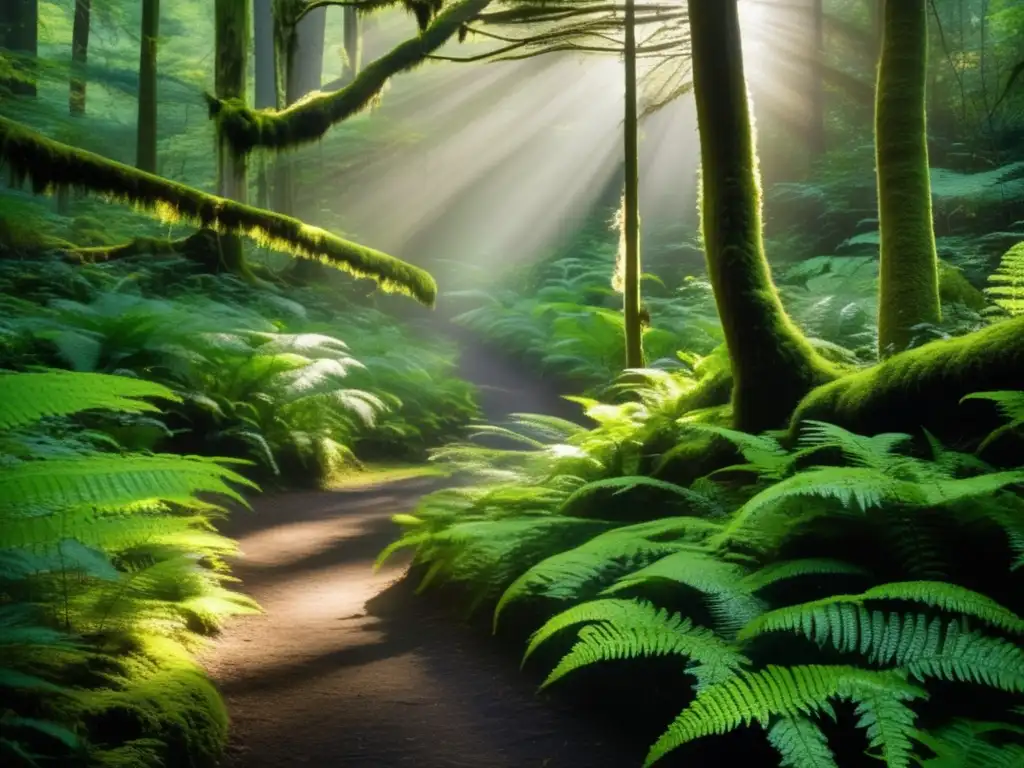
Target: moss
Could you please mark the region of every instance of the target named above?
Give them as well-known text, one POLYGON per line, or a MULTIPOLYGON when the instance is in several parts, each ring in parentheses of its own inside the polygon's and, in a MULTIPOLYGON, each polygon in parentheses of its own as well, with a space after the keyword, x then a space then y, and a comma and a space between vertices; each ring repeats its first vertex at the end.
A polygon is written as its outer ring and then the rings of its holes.
POLYGON ((890 432, 920 434, 922 426, 949 444, 964 446, 975 442, 999 424, 989 404, 974 401, 960 402, 965 395, 982 391, 1020 389, 1024 376, 1024 318, 1015 318, 959 338, 937 341, 899 354, 874 367, 848 376, 814 390, 800 403, 791 420, 790 431, 792 438, 800 421, 808 419, 827 421, 863 434, 890 432))
POLYGON ((977 311, 984 309, 989 304, 983 292, 972 285, 959 269, 944 262, 939 262, 939 294, 943 303, 954 304, 960 304, 977 311))
POLYGON ((314 95, 280 111, 248 109, 239 99, 210 99, 210 113, 236 153, 247 154, 259 146, 279 150, 318 140, 334 125, 356 114, 371 105, 379 96, 389 79, 399 73, 415 68, 457 33, 460 27, 486 8, 491 0, 461 0, 444 11, 418 36, 405 41, 363 69, 349 85, 333 93, 314 95))
POLYGON ((907 349, 915 335, 914 326, 923 323, 937 324, 941 317, 937 258, 932 215, 925 103, 926 98, 928 27, 926 0, 902 0, 885 3, 883 45, 878 74, 875 131, 880 233, 879 297, 879 355, 883 357, 907 349))
POLYGON ((78 188, 102 194, 133 205, 166 221, 186 221, 222 234, 244 235, 267 247, 299 257, 313 259, 360 277, 376 280, 384 290, 409 295, 430 306, 436 299, 436 283, 427 272, 381 252, 343 240, 321 229, 306 225, 296 219, 227 200, 43 137, 10 120, 0 117, 0 157, 10 165, 16 181, 30 180, 36 194, 62 187, 78 188))
POLYGON ((701 142, 702 176, 701 217, 708 270, 732 365, 734 426, 751 433, 782 426, 800 399, 815 386, 835 378, 839 374, 830 363, 817 354, 786 313, 772 281, 763 246, 761 193, 741 51, 738 13, 735 0, 689 0, 689 13, 693 44, 693 78, 701 142))

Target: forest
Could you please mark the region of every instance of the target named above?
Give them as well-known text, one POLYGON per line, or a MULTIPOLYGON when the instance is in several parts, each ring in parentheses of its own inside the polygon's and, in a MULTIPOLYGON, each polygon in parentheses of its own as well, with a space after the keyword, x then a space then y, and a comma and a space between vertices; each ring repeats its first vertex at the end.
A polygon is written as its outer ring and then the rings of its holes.
POLYGON ((1024 1, 996 0, 0 0, 0 765, 16 768, 259 768, 283 765, 454 768, 606 768, 737 765, 790 768, 1024 768, 1024 1))

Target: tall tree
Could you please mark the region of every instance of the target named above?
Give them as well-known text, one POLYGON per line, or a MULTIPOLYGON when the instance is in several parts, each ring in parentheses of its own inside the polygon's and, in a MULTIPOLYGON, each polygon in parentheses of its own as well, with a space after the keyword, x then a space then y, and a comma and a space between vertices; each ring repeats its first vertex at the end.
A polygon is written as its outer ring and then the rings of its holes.
POLYGON ((14 94, 30 96, 35 96, 37 92, 34 74, 34 60, 38 53, 38 25, 39 13, 38 0, 0 0, 0 47, 20 55, 20 65, 18 69, 23 75, 0 83, 14 94))
POLYGON ((915 324, 940 322, 941 314, 937 258, 931 199, 926 112, 928 41, 927 0, 886 0, 884 7, 883 38, 876 90, 875 133, 880 239, 879 318, 879 355, 886 356, 905 350, 912 342, 915 324))
POLYGON ((809 148, 813 155, 821 157, 827 149, 826 134, 826 111, 824 82, 825 74, 825 25, 824 0, 811 0, 811 37, 813 47, 810 72, 811 89, 810 96, 809 148))
POLYGON ((72 36, 72 71, 69 88, 69 110, 71 115, 76 116, 84 115, 86 109, 86 93, 87 83, 84 69, 87 63, 89 41, 91 22, 91 0, 76 0, 72 36))
MULTIPOLYGON (((246 89, 250 15, 249 8, 250 0, 216 0, 215 7, 216 56, 215 61, 215 90, 218 99, 244 101, 246 89)), ((244 203, 247 197, 246 156, 236 153, 218 130, 218 177, 217 192, 222 197, 244 203)), ((251 276, 245 264, 241 239, 236 234, 221 235, 219 241, 221 261, 226 270, 247 277, 251 276)))
POLYGON ((157 166, 157 57, 159 30, 160 0, 142 0, 142 10, 139 79, 136 166, 141 170, 156 174, 157 166))
POLYGON ((737 0, 688 0, 691 40, 693 80, 701 148, 701 222, 707 266, 733 370, 733 417, 736 428, 755 433, 785 424, 798 401, 814 387, 836 376, 830 365, 818 355, 785 312, 770 273, 763 246, 761 192, 743 62, 737 0))
POLYGON ((347 84, 352 81, 361 69, 362 40, 361 29, 361 21, 356 8, 346 5, 343 16, 343 32, 344 48, 346 56, 345 66, 342 75, 343 84, 347 84))
POLYGON ((623 202, 623 252, 622 286, 624 301, 623 305, 625 329, 625 362, 627 368, 641 368, 644 364, 642 341, 643 330, 640 312, 640 298, 639 199, 637 85, 637 67, 634 0, 625 0, 625 49, 624 53, 625 87, 624 126, 624 156, 625 176, 623 202))

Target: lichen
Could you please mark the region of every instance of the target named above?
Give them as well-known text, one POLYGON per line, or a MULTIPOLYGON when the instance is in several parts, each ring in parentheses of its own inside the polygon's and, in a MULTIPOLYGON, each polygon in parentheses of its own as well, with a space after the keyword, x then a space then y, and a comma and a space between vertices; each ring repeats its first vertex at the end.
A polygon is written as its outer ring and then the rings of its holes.
POLYGON ((0 117, 0 157, 8 164, 17 183, 29 180, 35 193, 42 193, 62 188, 74 188, 94 192, 125 203, 170 222, 184 221, 223 234, 241 234, 266 247, 302 258, 313 259, 356 276, 376 280, 383 290, 412 296, 424 304, 433 305, 437 291, 436 282, 426 271, 376 250, 344 240, 322 229, 307 225, 293 218, 227 200, 44 137, 7 118, 0 117))
POLYGON ((992 409, 971 401, 960 404, 963 397, 974 392, 1019 389, 1024 378, 1024 321, 1023 317, 1001 322, 977 332, 953 339, 941 340, 895 355, 877 366, 852 374, 813 390, 798 406, 791 419, 790 432, 795 435, 799 423, 807 419, 827 421, 868 436, 888 431, 920 434, 923 427, 940 438, 955 444, 971 444, 996 426, 992 421, 992 409))
POLYGON ((314 94, 280 111, 248 109, 239 99, 209 99, 210 114, 236 153, 245 155, 260 147, 282 150, 320 139, 330 128, 372 105, 392 76, 419 66, 436 50, 457 34, 460 27, 486 8, 492 0, 461 0, 438 15, 422 33, 401 43, 389 52, 367 66, 345 87, 332 93, 314 94))

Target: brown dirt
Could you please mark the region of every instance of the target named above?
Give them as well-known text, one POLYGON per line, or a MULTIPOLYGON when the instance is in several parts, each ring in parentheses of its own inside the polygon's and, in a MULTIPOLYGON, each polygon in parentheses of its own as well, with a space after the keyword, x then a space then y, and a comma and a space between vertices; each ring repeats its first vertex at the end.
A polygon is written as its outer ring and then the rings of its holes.
MULTIPOLYGON (((440 481, 418 478, 363 491, 292 493, 256 498, 254 513, 239 512, 223 530, 239 540, 243 554, 235 569, 244 590, 262 605, 266 614, 234 621, 204 661, 224 694, 232 721, 232 738, 225 764, 230 768, 283 768, 290 766, 365 768, 622 768, 638 765, 641 756, 611 743, 596 727, 562 705, 536 693, 535 683, 519 673, 515 660, 455 620, 434 602, 412 595, 408 580, 401 581, 407 562, 398 560, 375 575, 370 568, 375 556, 396 534, 390 515, 410 509, 418 497, 440 481)), ((485 408, 491 420, 519 410, 555 412, 565 404, 522 377, 512 364, 474 349, 472 379, 485 386, 485 408)))
POLYGON ((414 766, 421 768, 621 768, 639 763, 636 754, 625 754, 604 742, 594 727, 536 693, 532 682, 519 675, 515 663, 428 601, 413 595, 404 581, 405 562, 372 573, 373 558, 395 535, 389 515, 409 508, 432 481, 419 479, 359 492, 292 493, 258 499, 253 514, 238 513, 225 531, 239 539, 244 554, 235 567, 245 590, 260 602, 266 614, 233 621, 206 662, 224 695, 232 718, 232 738, 225 764, 231 768, 281 768, 294 765, 371 767, 414 766))

